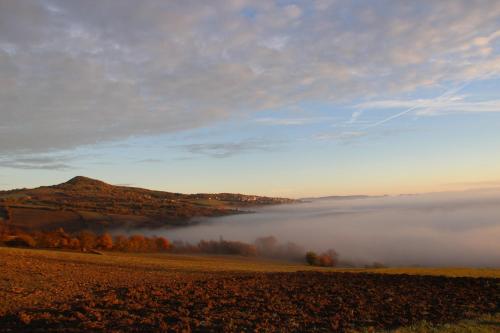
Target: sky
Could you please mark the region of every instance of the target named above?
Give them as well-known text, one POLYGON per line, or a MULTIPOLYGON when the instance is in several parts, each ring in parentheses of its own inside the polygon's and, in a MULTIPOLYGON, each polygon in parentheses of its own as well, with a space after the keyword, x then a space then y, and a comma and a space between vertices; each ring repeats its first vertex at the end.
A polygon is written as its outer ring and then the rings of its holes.
POLYGON ((0 0, 0 190, 61 183, 78 174, 112 183, 185 193, 212 192, 233 192, 292 197, 359 194, 395 194, 500 187, 500 0, 386 1, 353 1, 341 0, 293 1, 219 0, 209 1, 43 0, 0 0))

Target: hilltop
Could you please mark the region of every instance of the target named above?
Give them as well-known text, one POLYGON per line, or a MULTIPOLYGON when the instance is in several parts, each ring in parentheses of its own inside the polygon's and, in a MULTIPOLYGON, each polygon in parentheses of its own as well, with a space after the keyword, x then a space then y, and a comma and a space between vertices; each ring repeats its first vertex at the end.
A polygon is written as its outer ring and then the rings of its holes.
POLYGON ((252 206, 291 203, 295 200, 249 195, 224 193, 212 194, 184 194, 151 190, 133 187, 112 185, 99 180, 81 176, 77 176, 61 184, 50 186, 44 186, 32 189, 21 189, 5 191, 0 191, 0 223, 15 228, 30 230, 50 230, 61 228, 71 231, 77 231, 85 229, 100 231, 116 228, 136 228, 187 225, 194 222, 196 217, 210 217, 241 213, 252 206))

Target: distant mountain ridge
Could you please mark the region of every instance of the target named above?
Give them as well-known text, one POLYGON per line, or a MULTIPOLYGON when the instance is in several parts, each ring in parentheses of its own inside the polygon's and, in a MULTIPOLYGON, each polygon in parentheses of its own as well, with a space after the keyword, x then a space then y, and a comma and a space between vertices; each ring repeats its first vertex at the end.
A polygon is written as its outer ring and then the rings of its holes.
POLYGON ((117 228, 140 228, 189 225, 197 217, 210 217, 241 213, 241 208, 248 208, 253 206, 291 203, 295 200, 288 199, 249 195, 224 193, 208 194, 185 194, 151 190, 134 187, 112 185, 102 181, 82 176, 77 176, 65 182, 57 185, 39 187, 32 189, 20 189, 5 191, 0 191, 0 223, 15 228, 34 230, 49 230, 61 227, 69 231, 76 231, 86 229, 99 231, 117 228))

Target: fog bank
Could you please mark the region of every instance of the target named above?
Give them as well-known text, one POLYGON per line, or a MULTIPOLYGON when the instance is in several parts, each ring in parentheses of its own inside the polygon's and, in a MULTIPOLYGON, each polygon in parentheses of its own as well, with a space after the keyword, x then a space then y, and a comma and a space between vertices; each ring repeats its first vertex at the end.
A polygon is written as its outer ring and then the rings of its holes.
POLYGON ((252 242, 259 236, 274 235, 281 241, 293 241, 309 249, 320 251, 329 248, 335 248, 344 260, 351 260, 362 264, 378 261, 388 265, 459 266, 492 267, 500 267, 500 189, 451 193, 444 193, 361 199, 318 199, 305 203, 258 208, 255 213, 204 220, 201 224, 190 227, 169 230, 162 234, 170 239, 194 242, 204 239, 217 239, 221 236, 225 239, 252 242))

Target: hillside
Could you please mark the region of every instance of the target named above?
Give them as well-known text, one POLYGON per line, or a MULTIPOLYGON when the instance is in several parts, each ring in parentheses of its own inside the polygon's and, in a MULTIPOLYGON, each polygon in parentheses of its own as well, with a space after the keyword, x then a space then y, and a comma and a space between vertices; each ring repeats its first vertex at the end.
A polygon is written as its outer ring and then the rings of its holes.
POLYGON ((111 185, 101 181, 81 176, 77 176, 64 183, 52 186, 44 186, 32 189, 21 189, 6 191, 0 191, 0 223, 10 227, 31 230, 53 230, 61 227, 69 231, 88 229, 99 231, 116 228, 134 228, 187 225, 194 222, 195 217, 210 217, 241 213, 251 206, 290 203, 294 200, 287 199, 224 193, 214 194, 184 194, 149 190, 140 188, 111 185))

